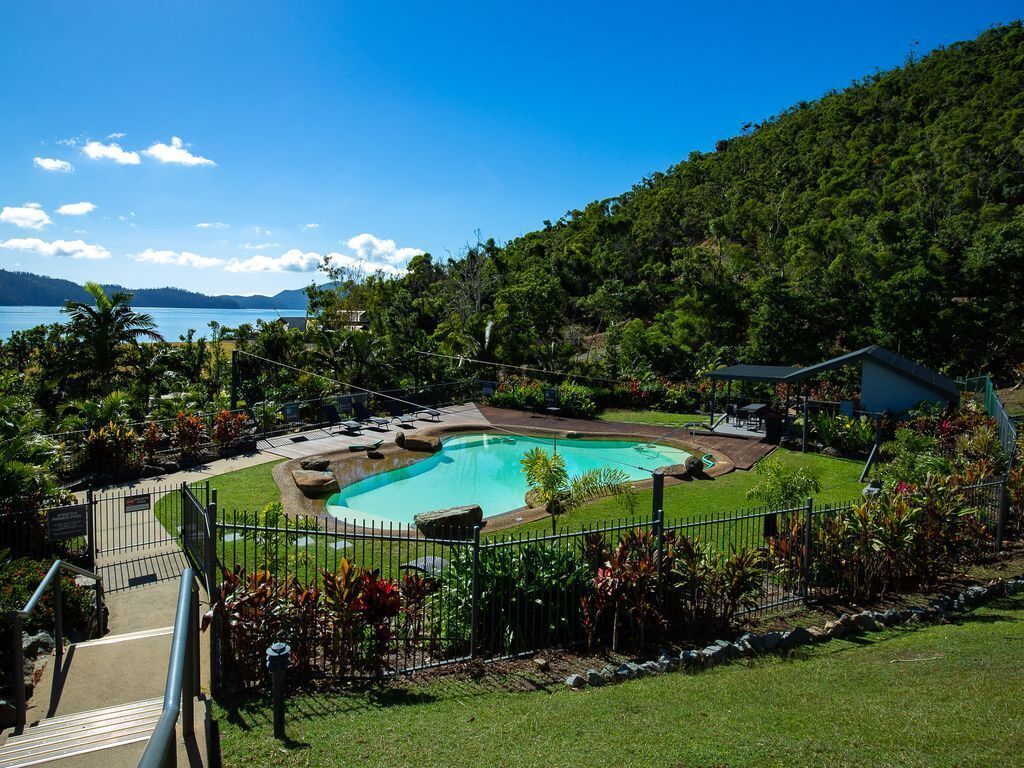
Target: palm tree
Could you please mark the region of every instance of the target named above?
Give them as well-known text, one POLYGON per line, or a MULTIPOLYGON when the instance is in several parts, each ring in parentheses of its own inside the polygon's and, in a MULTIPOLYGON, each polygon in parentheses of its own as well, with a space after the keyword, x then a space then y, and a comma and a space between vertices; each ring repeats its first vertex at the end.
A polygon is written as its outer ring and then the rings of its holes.
POLYGON ((622 496, 631 512, 634 504, 634 493, 627 474, 621 469, 606 467, 595 469, 570 477, 567 471, 564 458, 555 451, 549 453, 538 446, 526 452, 521 461, 522 470, 530 490, 531 504, 542 505, 551 517, 553 535, 557 530, 557 516, 575 509, 589 501, 601 497, 615 495, 622 496))
POLYGON ((59 461, 59 446, 51 439, 41 434, 43 423, 42 415, 22 399, 11 396, 0 396, 0 511, 16 510, 34 508, 48 500, 63 496, 54 473, 59 461))
POLYGON ((164 341, 163 337, 154 330, 156 325, 150 315, 136 312, 130 306, 131 294, 118 292, 108 297, 100 285, 89 281, 83 288, 95 299, 95 306, 89 303, 67 300, 61 310, 70 317, 70 329, 82 344, 86 360, 81 361, 91 369, 89 373, 98 379, 102 390, 108 390, 112 385, 112 376, 127 347, 138 346, 141 337, 156 341, 164 341))

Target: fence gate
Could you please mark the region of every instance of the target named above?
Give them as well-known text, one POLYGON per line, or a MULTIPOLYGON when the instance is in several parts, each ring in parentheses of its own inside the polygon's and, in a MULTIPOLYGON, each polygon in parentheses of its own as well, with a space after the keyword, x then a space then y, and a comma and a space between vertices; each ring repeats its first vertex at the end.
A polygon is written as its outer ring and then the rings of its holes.
MULTIPOLYGON (((179 535, 183 528, 183 498, 180 484, 159 487, 119 489, 92 493, 95 552, 98 557, 125 552, 173 547, 180 543, 179 535)), ((192 491, 201 499, 207 499, 210 491, 208 481, 193 484, 192 491)))

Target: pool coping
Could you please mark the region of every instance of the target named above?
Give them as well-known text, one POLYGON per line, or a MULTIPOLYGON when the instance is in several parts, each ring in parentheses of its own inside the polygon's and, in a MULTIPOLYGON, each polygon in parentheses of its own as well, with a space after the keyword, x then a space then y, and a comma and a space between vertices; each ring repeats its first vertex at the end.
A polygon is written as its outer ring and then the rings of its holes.
MULTIPOLYGON (((445 437, 472 432, 513 434, 526 437, 554 437, 562 439, 627 440, 667 445, 698 456, 711 454, 716 464, 695 478, 687 474, 666 474, 665 487, 713 479, 732 472, 735 466, 730 458, 719 451, 705 449, 694 443, 669 437, 660 438, 645 434, 631 434, 620 431, 582 431, 540 425, 514 428, 500 423, 482 424, 478 422, 425 425, 415 431, 416 437, 445 437)), ((305 496, 292 481, 292 470, 300 468, 301 457, 280 463, 274 467, 272 475, 280 491, 286 514, 311 516, 344 525, 343 530, 357 532, 371 529, 334 517, 325 509, 326 499, 312 499, 305 496)), ((489 533, 504 530, 549 517, 544 509, 531 507, 525 504, 521 507, 484 518, 484 530, 489 533)), ((392 439, 378 449, 383 459, 392 458, 391 465, 339 485, 343 488, 371 476, 414 464, 433 456, 432 452, 409 451, 397 445, 392 439)), ((358 461, 370 461, 364 452, 352 452, 346 449, 326 452, 317 456, 328 459, 336 476, 339 467, 358 461)), ((637 491, 653 487, 653 479, 630 482, 637 491)), ((394 523, 415 531, 414 523, 394 523)))

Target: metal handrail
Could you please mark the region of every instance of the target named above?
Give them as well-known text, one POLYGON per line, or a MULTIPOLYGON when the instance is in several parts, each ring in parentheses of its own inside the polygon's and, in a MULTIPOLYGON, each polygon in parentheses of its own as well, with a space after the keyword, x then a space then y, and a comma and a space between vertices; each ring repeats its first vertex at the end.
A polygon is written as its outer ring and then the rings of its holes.
POLYGON ((180 713, 182 721, 182 737, 187 738, 194 736, 194 702, 199 690, 199 610, 197 572, 191 568, 186 568, 181 575, 180 585, 161 715, 138 764, 139 768, 164 768, 176 766, 177 751, 175 729, 180 713))
POLYGON ((30 617, 52 583, 54 587, 54 650, 58 668, 61 664, 63 655, 62 587, 58 574, 62 570, 93 579, 96 583, 96 609, 98 633, 101 637, 104 632, 103 599, 103 578, 95 573, 58 559, 52 564, 47 573, 23 608, 10 613, 12 628, 12 667, 15 698, 15 733, 20 734, 24 729, 26 722, 26 701, 24 681, 24 663, 23 628, 25 620, 30 617))

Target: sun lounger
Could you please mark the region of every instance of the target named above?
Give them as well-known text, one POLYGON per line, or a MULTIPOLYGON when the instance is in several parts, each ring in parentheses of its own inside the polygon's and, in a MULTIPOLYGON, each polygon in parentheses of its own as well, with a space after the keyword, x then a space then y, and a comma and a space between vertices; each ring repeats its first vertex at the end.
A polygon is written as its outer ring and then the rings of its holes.
POLYGON ((397 421, 404 426, 410 426, 414 424, 416 420, 416 416, 406 413, 402 404, 395 400, 387 400, 387 406, 388 410, 391 415, 393 421, 397 421))
POLYGON ((342 422, 338 425, 341 431, 348 435, 356 436, 360 434, 363 428, 363 424, 357 421, 352 420, 348 420, 342 422))
POLYGON ((372 424, 375 428, 388 430, 392 419, 381 417, 372 416, 367 409, 365 404, 358 400, 353 402, 354 413, 357 419, 364 424, 372 424))

